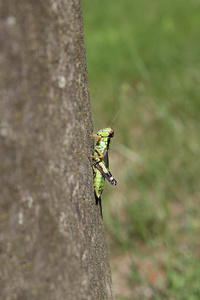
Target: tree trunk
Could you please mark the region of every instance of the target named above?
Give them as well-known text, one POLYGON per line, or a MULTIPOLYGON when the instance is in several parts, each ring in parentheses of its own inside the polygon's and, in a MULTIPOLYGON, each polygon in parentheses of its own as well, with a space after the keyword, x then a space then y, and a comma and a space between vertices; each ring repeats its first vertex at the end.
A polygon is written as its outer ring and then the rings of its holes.
POLYGON ((89 99, 81 9, 80 0, 20 0, 0 0, 0 145, 0 289, 1 299, 16 299, 25 300, 40 299, 44 300, 81 299, 113 299, 111 277, 104 229, 100 214, 100 209, 95 202, 93 188, 93 177, 91 163, 87 156, 93 152, 93 142, 89 135, 92 131, 91 111, 89 99))

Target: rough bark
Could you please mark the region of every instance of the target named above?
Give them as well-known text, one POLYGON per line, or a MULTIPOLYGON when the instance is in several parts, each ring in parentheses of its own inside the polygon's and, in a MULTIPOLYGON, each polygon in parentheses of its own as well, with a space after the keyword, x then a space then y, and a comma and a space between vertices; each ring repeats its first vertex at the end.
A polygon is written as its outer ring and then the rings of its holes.
POLYGON ((0 195, 0 299, 18 299, 22 300, 45 299, 113 299, 111 277, 103 223, 100 216, 100 210, 95 202, 93 190, 93 177, 91 163, 87 156, 92 153, 93 142, 89 136, 92 130, 91 112, 89 98, 80 0, 35 0, 0 0, 0 195))

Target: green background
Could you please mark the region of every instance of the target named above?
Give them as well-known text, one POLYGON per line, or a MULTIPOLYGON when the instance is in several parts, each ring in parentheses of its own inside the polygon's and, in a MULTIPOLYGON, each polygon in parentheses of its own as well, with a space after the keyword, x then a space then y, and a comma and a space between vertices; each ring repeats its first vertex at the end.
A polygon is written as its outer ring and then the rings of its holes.
POLYGON ((106 183, 103 199, 103 211, 110 252, 110 257, 115 293, 118 299, 200 299, 200 213, 199 198, 200 176, 200 98, 200 2, 196 0, 153 0, 122 0, 82 0, 84 26, 89 83, 94 126, 94 132, 109 126, 117 110, 122 109, 113 126, 115 132, 110 155, 110 170, 119 183, 115 188, 106 183))

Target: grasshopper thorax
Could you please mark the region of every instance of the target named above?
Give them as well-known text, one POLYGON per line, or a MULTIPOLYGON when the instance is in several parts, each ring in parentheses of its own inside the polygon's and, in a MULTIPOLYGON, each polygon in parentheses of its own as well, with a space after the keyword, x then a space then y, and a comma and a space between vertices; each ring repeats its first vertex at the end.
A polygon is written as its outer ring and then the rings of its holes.
POLYGON ((109 127, 107 128, 105 128, 98 131, 97 134, 99 136, 102 138, 113 137, 114 135, 114 130, 109 127))

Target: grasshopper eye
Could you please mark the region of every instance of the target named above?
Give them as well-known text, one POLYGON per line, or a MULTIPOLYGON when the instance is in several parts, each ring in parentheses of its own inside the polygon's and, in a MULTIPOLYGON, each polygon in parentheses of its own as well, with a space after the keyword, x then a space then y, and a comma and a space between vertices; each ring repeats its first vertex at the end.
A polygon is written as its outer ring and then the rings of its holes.
POLYGON ((109 133, 109 137, 113 137, 114 135, 114 130, 111 129, 107 132, 109 133))

